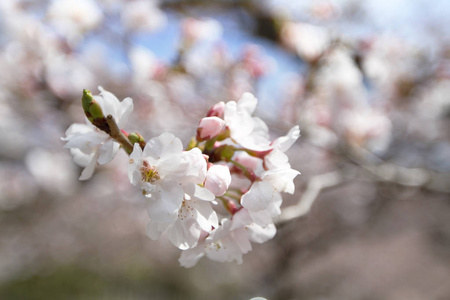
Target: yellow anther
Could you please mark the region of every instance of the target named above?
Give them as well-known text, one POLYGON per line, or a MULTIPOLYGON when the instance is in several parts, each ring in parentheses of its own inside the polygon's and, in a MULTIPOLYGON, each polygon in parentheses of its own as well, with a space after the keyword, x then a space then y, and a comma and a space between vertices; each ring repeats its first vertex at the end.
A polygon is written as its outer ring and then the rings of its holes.
POLYGON ((148 164, 149 163, 145 161, 144 160, 143 165, 140 170, 141 170, 141 173, 142 181, 147 182, 155 182, 155 181, 160 179, 160 177, 157 170, 154 166, 151 166, 148 164))

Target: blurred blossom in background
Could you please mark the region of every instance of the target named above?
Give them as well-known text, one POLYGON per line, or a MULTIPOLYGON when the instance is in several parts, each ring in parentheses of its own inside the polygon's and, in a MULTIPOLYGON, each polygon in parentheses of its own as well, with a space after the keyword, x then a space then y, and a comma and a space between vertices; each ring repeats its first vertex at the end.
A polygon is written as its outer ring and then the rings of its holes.
POLYGON ((450 22, 450 4, 446 0, 385 1, 327 0, 311 1, 267 0, 206 0, 202 1, 164 0, 12 0, 0 2, 0 299, 246 299, 259 296, 269 299, 450 299, 450 260, 450 22), (303 172, 295 179, 296 193, 286 198, 276 237, 244 256, 242 265, 202 261, 192 269, 179 268, 178 253, 167 240, 152 241, 146 236, 145 226, 148 219, 142 196, 127 180, 127 155, 122 150, 109 165, 98 166, 91 181, 79 182, 80 168, 75 165, 61 138, 70 124, 85 121, 80 100, 83 88, 96 91, 99 85, 121 98, 132 97, 136 109, 127 126, 148 139, 168 130, 181 138, 185 147, 201 119, 214 103, 238 99, 245 92, 255 93, 260 103, 256 114, 269 124, 271 135, 278 136, 299 124, 302 138, 287 152, 293 169, 303 172))

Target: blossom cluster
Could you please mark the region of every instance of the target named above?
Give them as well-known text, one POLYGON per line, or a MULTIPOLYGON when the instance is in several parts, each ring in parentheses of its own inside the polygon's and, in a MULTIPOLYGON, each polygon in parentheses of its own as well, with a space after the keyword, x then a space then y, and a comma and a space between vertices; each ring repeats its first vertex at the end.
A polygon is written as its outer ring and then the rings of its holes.
POLYGON ((252 249, 251 243, 264 243, 276 234, 274 219, 281 213, 282 193, 294 193, 295 187, 293 181, 299 172, 291 168, 288 157, 285 153, 299 137, 299 127, 295 126, 284 136, 270 140, 268 127, 263 120, 253 115, 258 101, 251 93, 244 93, 238 101, 220 102, 213 106, 199 122, 196 135, 184 150, 181 140, 171 133, 164 133, 147 141, 138 133, 129 133, 123 129, 133 109, 132 99, 127 98, 120 102, 112 93, 100 88, 100 95, 94 96, 87 90, 83 91, 82 103, 86 116, 86 124, 72 124, 63 139, 70 150, 76 163, 84 167, 80 180, 90 179, 97 164, 103 165, 111 161, 121 146, 129 155, 128 174, 130 182, 142 190, 150 219, 147 226, 147 235, 154 240, 164 235, 177 247, 183 251, 179 260, 183 267, 192 267, 204 256, 218 262, 236 261, 241 264, 243 255, 252 249))

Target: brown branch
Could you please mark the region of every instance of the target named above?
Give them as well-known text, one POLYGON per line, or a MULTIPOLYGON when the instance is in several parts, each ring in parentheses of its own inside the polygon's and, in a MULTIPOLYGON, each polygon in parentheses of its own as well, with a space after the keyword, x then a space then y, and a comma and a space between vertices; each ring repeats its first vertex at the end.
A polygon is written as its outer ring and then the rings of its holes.
POLYGON ((353 151, 349 153, 349 159, 354 162, 371 175, 371 177, 378 181, 385 182, 389 182, 405 186, 423 188, 436 192, 450 193, 450 174, 446 173, 441 173, 422 168, 412 168, 404 167, 384 161, 369 151, 361 147, 353 147, 353 151), (370 163, 366 161, 372 161, 375 163, 370 163))
POLYGON ((299 201, 298 204, 288 207, 284 209, 280 216, 275 219, 276 224, 284 223, 307 214, 310 210, 315 201, 322 190, 334 187, 339 185, 344 182, 344 177, 341 171, 333 171, 328 173, 317 175, 311 178, 309 181, 306 189, 299 201))
POLYGON ((377 164, 363 163, 359 162, 357 169, 352 168, 334 171, 312 177, 309 181, 305 191, 297 204, 286 208, 282 212, 275 220, 275 224, 281 224, 306 215, 310 210, 319 195, 321 191, 332 188, 344 183, 344 179, 377 181, 382 182, 386 182, 411 187, 423 188, 435 192, 446 193, 450 193, 450 174, 436 172, 420 168, 409 168, 403 167, 390 163, 381 163, 377 164))
POLYGON ((133 146, 126 136, 124 135, 118 126, 114 119, 112 115, 108 115, 106 119, 106 121, 109 127, 110 131, 109 135, 118 142, 119 142, 126 152, 130 155, 133 150, 133 146))
POLYGON ((424 188, 435 192, 450 193, 450 174, 436 172, 420 168, 409 168, 403 167, 390 163, 385 163, 378 165, 372 165, 366 164, 361 166, 379 181, 384 182, 390 182, 401 185, 412 187, 424 188))

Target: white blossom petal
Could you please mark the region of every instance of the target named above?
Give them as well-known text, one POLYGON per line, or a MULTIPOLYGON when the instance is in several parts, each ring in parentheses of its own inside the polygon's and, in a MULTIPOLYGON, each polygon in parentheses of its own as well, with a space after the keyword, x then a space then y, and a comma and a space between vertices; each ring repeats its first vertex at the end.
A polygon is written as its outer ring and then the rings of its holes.
POLYGON ((67 137, 69 137, 74 134, 86 133, 92 131, 92 128, 85 124, 75 123, 74 123, 66 130, 65 135, 66 133, 66 138, 62 138, 62 140, 66 141, 70 139, 67 137))
POLYGON ((151 157, 155 159, 161 159, 161 157, 167 156, 173 154, 177 154, 182 152, 182 144, 180 140, 172 134, 166 132, 157 137, 153 138, 147 143, 147 147, 145 147, 144 152, 144 157, 151 157))
POLYGON ((296 176, 300 174, 298 171, 290 168, 280 169, 270 170, 264 173, 263 180, 270 182, 277 191, 282 192, 293 194, 295 190, 295 186, 293 181, 296 176))
POLYGON ((91 156, 91 157, 87 165, 83 170, 80 177, 79 176, 79 180, 85 180, 89 179, 92 175, 97 162, 97 159, 99 155, 99 152, 94 152, 91 156))
POLYGON ((142 175, 140 170, 142 163, 142 150, 138 143, 135 143, 134 146, 133 151, 130 155, 129 158, 128 175, 130 182, 134 185, 139 185, 137 184, 141 182, 142 175))
POLYGON ((237 104, 238 109, 246 111, 249 115, 253 114, 254 110, 255 111, 257 104, 257 100, 255 96, 252 94, 247 92, 245 93, 244 93, 238 101, 237 104))
POLYGON ((246 208, 251 211, 258 211, 263 210, 272 202, 276 201, 280 201, 281 195, 274 189, 270 183, 262 181, 254 183, 251 187, 249 191, 242 196, 241 201, 242 206, 246 208))
POLYGON ((69 137, 67 142, 64 148, 77 148, 83 152, 89 154, 97 148, 97 146, 105 142, 110 137, 106 133, 97 131, 93 131, 89 132, 77 134, 74 134, 69 137))
POLYGON ((118 123, 119 128, 126 126, 128 120, 134 108, 133 104, 133 100, 131 98, 127 97, 121 102, 120 103, 119 110, 118 115, 119 113, 119 119, 117 123, 118 123))
POLYGON ((190 268, 196 265, 199 260, 206 254, 203 250, 203 249, 202 245, 205 243, 202 244, 197 246, 197 247, 183 251, 182 252, 179 259, 179 262, 181 266, 186 268, 190 268))
POLYGON ((201 232, 201 228, 194 218, 188 218, 182 220, 178 219, 172 227, 170 227, 166 234, 170 241, 177 247, 182 250, 185 250, 191 248, 196 245, 200 236, 201 232))
POLYGON ((157 222, 153 220, 150 220, 147 224, 146 228, 146 232, 148 237, 153 240, 158 240, 160 237, 162 233, 170 224, 168 223, 161 222, 157 222))
POLYGON ((100 95, 95 95, 94 98, 100 106, 102 109, 103 113, 105 117, 108 115, 112 115, 116 121, 117 122, 120 118, 119 114, 118 113, 118 109, 120 102, 118 98, 115 95, 99 86, 98 88, 100 91, 100 95))
POLYGON ((216 228, 219 226, 218 223, 218 218, 216 213, 213 209, 209 203, 202 201, 197 201, 189 200, 191 201, 187 201, 195 210, 195 218, 197 223, 199 224, 203 231, 208 232, 212 231, 212 227, 216 228))
POLYGON ((274 224, 269 224, 266 226, 260 226, 256 224, 251 224, 247 226, 249 239, 253 242, 259 243, 263 243, 271 239, 275 236, 276 232, 276 228, 274 224))
POLYGON ((206 161, 200 149, 198 148, 194 148, 189 151, 183 151, 181 155, 182 165, 181 167, 186 171, 183 177, 183 182, 189 182, 197 184, 200 184, 204 182, 206 176, 207 168, 206 161))
POLYGON ((83 152, 76 148, 72 148, 71 150, 70 148, 70 152, 73 157, 74 162, 78 165, 84 167, 85 167, 88 165, 93 153, 89 154, 87 154, 83 152))
POLYGON ((208 201, 212 201, 215 199, 215 195, 209 190, 206 188, 196 185, 194 185, 194 191, 193 196, 199 199, 200 200, 208 201))
POLYGON ((150 218, 156 221, 161 222, 175 221, 177 213, 181 206, 184 196, 184 192, 181 185, 168 183, 162 183, 155 185, 153 190, 151 194, 148 194, 149 197, 147 201, 147 208, 150 218))
POLYGON ((99 151, 100 154, 98 160, 99 165, 103 165, 109 162, 114 158, 118 151, 120 147, 119 143, 118 143, 111 139, 109 139, 100 146, 99 151))
POLYGON ((287 135, 280 137, 273 142, 272 146, 276 148, 277 148, 283 152, 286 152, 296 141, 299 138, 300 134, 300 130, 298 125, 292 127, 288 133, 287 135))
POLYGON ((270 170, 271 169, 290 168, 289 159, 287 155, 280 150, 276 148, 270 152, 270 153, 265 156, 264 161, 265 166, 270 170))

